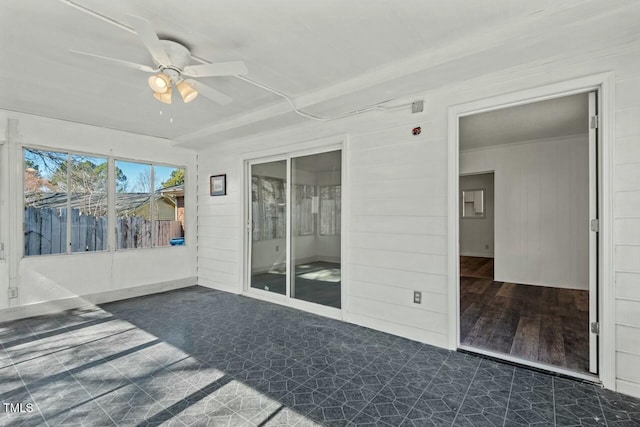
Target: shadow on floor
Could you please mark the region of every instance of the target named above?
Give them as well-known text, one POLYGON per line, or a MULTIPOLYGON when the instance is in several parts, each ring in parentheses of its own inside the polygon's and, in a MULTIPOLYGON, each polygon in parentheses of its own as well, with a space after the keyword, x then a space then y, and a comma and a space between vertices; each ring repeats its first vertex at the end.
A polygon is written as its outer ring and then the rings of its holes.
POLYGON ((36 404, 33 412, 0 414, 1 425, 77 424, 96 425, 247 425, 251 426, 310 425, 580 425, 588 424, 635 425, 640 417, 639 401, 592 385, 538 373, 465 354, 451 352, 369 329, 256 300, 199 287, 191 288, 106 304, 101 307, 24 320, 0 325, 0 396, 3 402, 36 404))

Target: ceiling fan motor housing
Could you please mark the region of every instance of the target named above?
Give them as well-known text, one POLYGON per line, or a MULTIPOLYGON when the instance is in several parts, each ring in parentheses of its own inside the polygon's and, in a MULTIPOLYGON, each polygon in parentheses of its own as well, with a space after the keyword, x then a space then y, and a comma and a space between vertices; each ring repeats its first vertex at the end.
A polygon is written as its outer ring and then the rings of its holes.
POLYGON ((163 64, 157 63, 154 58, 154 63, 160 68, 162 72, 168 76, 174 83, 181 79, 182 70, 188 65, 191 57, 189 50, 184 46, 176 42, 168 40, 160 40, 171 62, 170 64, 163 64))

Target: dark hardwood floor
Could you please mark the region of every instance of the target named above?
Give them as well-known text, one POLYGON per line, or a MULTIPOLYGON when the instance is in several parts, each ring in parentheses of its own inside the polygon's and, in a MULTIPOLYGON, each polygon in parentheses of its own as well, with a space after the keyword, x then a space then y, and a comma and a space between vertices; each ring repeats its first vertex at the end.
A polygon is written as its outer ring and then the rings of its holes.
POLYGON ((493 258, 474 257, 466 256, 460 256, 460 275, 467 277, 475 277, 493 279, 494 275, 494 262, 493 258))
MULTIPOLYGON (((565 289, 498 282, 486 278, 476 277, 462 277, 463 269, 461 265, 460 291, 461 333, 461 344, 507 354, 530 360, 554 365, 581 372, 588 372, 589 352, 589 335, 588 326, 589 304, 588 291, 565 289)), ((485 267, 480 266, 476 269, 471 269, 471 275, 485 267)), ((491 278, 493 273, 491 266, 491 278)))

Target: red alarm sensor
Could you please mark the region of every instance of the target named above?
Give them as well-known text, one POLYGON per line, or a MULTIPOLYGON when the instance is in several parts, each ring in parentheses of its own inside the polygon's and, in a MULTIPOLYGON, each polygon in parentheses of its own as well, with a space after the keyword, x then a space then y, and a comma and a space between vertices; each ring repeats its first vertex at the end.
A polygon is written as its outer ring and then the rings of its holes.
POLYGON ((421 127, 416 127, 412 129, 412 134, 415 135, 419 135, 421 132, 421 127))

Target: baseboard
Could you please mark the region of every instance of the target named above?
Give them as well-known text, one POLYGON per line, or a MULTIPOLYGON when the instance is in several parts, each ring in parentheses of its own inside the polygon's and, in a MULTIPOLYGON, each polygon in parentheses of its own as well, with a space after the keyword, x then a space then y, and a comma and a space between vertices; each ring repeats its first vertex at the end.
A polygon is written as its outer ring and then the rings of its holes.
POLYGON ((501 282, 517 284, 534 286, 555 288, 562 289, 566 289, 588 291, 588 288, 581 288, 570 285, 545 284, 533 282, 524 281, 513 279, 499 277, 494 275, 494 281, 501 282))
POLYGON ((173 290, 196 285, 198 280, 195 276, 187 278, 151 284, 122 289, 66 298, 57 300, 30 304, 2 309, 0 311, 0 322, 10 321, 37 316, 53 314, 67 310, 142 296, 173 290))
POLYGON ((491 254, 482 253, 466 252, 461 252, 460 255, 461 256, 477 257, 484 258, 489 258, 493 259, 495 255, 491 254))
POLYGON ((625 380, 618 379, 616 382, 616 391, 620 393, 635 397, 636 398, 640 398, 640 384, 632 382, 625 380))

